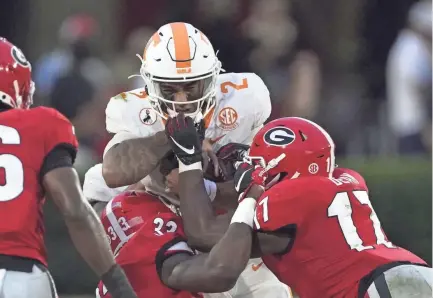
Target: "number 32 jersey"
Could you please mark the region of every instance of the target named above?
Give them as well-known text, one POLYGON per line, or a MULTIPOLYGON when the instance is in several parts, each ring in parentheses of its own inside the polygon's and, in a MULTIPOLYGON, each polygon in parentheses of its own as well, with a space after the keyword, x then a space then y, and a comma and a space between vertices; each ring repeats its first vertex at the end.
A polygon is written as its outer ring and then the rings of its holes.
POLYGON ((78 145, 71 123, 62 115, 54 109, 43 107, 39 107, 27 110, 13 109, 0 112, 0 254, 24 257, 37 260, 47 266, 46 253, 44 245, 44 227, 42 211, 44 200, 44 191, 41 185, 41 171, 44 166, 44 161, 50 152, 58 146, 64 146, 75 152, 78 145))
MULTIPOLYGON (((170 211, 157 197, 145 192, 125 192, 116 197, 107 204, 101 215, 101 220, 113 251, 116 257, 116 262, 122 267, 139 298, 156 297, 172 297, 180 298, 203 297, 199 294, 195 295, 184 291, 176 291, 165 286, 160 279, 162 264, 169 257, 179 253, 194 255, 193 250, 187 245, 183 231, 181 218, 170 211)), ((107 292, 102 283, 100 283, 97 290, 98 296, 104 298, 111 297, 107 292)))
POLYGON ((398 247, 389 242, 382 229, 378 218, 370 202, 365 181, 359 174, 351 170, 338 168, 334 172, 333 178, 319 177, 308 177, 282 181, 264 193, 258 203, 255 218, 256 229, 263 231, 278 231, 289 234, 293 239, 286 252, 282 254, 263 257, 264 262, 277 276, 283 282, 291 286, 298 295, 303 298, 330 297, 357 297, 360 280, 381 265, 402 261, 417 264, 426 264, 423 260, 406 250, 398 247))

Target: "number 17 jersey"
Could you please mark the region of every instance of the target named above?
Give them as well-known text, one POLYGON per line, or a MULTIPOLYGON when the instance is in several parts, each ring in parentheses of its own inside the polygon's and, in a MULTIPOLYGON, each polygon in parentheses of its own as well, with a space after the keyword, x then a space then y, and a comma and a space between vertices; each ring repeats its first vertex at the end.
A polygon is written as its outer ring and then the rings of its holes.
POLYGON ((394 245, 387 239, 368 197, 368 190, 364 180, 359 174, 351 170, 337 168, 332 178, 322 177, 308 177, 282 181, 264 193, 258 203, 255 217, 256 229, 263 231, 277 231, 288 234, 293 238, 285 253, 263 257, 264 262, 277 276, 283 282, 291 286, 298 295, 303 298, 330 297, 336 298, 357 297, 361 279, 382 265, 398 262, 406 262, 416 264, 426 264, 423 260, 410 252, 394 245))

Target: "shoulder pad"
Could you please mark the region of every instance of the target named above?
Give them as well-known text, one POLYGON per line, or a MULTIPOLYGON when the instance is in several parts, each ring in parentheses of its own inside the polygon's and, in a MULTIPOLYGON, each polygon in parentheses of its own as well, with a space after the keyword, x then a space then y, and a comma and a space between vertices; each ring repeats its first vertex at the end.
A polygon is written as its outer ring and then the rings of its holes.
POLYGON ((320 185, 322 183, 328 183, 324 180, 311 178, 300 178, 291 180, 285 180, 275 185, 265 192, 259 200, 257 204, 255 218, 255 225, 256 229, 266 231, 275 231, 290 225, 301 225, 308 216, 314 202, 310 199, 322 191, 320 185), (318 184, 317 189, 310 184, 318 184))
POLYGON ((78 142, 75 135, 75 130, 72 124, 65 116, 55 109, 46 107, 38 107, 33 109, 29 110, 33 112, 33 117, 37 118, 38 122, 41 123, 41 129, 39 130, 45 142, 46 153, 50 152, 55 147, 60 144, 68 144, 72 146, 75 150, 78 146, 78 142))
POLYGON ((53 108, 43 106, 39 106, 41 107, 32 108, 33 112, 46 121, 48 119, 47 118, 53 121, 59 121, 66 122, 70 124, 70 121, 61 113, 57 110, 53 108))
POLYGON ((265 122, 270 115, 271 111, 271 102, 269 90, 261 78, 254 73, 229 73, 223 74, 218 78, 219 89, 218 92, 223 100, 228 99, 236 101, 239 100, 250 110, 254 116, 254 127, 259 127, 265 122))
POLYGON ((335 168, 334 172, 333 173, 333 178, 342 180, 342 179, 346 181, 346 182, 350 181, 354 181, 351 183, 359 186, 367 189, 367 187, 365 179, 357 172, 351 169, 345 168, 335 168))
POLYGON ((116 133, 120 131, 125 131, 132 132, 133 128, 129 113, 134 109, 130 105, 134 106, 133 102, 137 100, 141 100, 146 99, 147 95, 144 88, 141 88, 133 90, 127 92, 123 92, 115 96, 110 99, 106 108, 106 128, 108 132, 112 133, 116 133))

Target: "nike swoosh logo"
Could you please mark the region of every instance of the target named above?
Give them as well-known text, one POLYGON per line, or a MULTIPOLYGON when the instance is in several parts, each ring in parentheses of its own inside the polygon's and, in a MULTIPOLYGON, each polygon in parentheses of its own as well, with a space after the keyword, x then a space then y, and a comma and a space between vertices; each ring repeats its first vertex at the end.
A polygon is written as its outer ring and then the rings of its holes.
POLYGON ((191 155, 194 154, 194 149, 195 149, 194 145, 191 149, 186 148, 178 143, 176 142, 174 138, 170 136, 170 137, 172 140, 176 145, 177 146, 186 153, 191 155))
POLYGON ((258 265, 252 264, 252 270, 255 271, 259 270, 260 268, 263 264, 263 262, 259 263, 258 265))
POLYGON ((238 193, 239 192, 240 186, 243 181, 245 175, 249 172, 253 170, 253 168, 249 169, 243 173, 242 173, 241 177, 240 177, 238 182, 236 186, 235 185, 235 189, 238 193))
POLYGON ((131 92, 130 93, 141 99, 143 99, 147 97, 149 95, 144 91, 140 91, 139 93, 135 93, 131 92))

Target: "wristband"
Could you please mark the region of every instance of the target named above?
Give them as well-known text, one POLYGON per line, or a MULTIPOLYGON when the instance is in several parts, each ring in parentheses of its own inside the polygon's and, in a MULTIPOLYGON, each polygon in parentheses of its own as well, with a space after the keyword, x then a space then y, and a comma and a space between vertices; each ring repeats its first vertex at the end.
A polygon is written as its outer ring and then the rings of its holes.
POLYGON ((202 166, 201 161, 188 165, 183 164, 180 159, 178 159, 179 165, 179 173, 180 173, 193 170, 202 170, 202 166))
POLYGON ((255 212, 255 208, 257 203, 255 199, 251 198, 244 198, 239 204, 231 220, 230 224, 237 223, 242 223, 246 224, 252 228, 253 228, 253 223, 255 212))
POLYGON ((217 192, 217 186, 215 182, 206 179, 202 179, 204 180, 204 184, 206 189, 206 191, 209 197, 211 202, 213 202, 216 196, 217 192))

